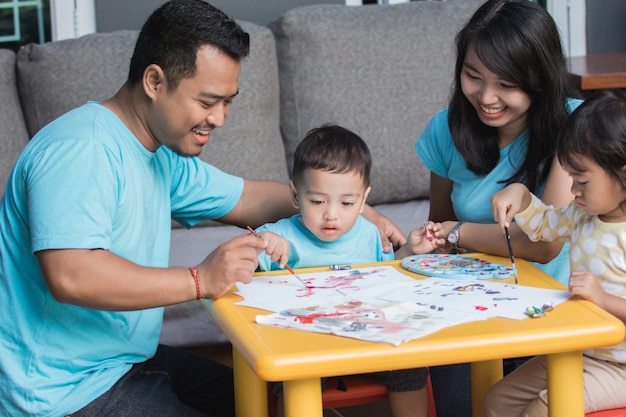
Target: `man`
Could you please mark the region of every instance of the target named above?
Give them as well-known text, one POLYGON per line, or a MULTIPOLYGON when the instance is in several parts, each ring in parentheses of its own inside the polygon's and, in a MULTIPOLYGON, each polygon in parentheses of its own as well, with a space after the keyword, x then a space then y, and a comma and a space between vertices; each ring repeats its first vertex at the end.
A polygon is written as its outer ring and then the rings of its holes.
MULTIPOLYGON (((243 234, 221 245, 200 264, 189 268, 167 268, 172 217, 191 225, 208 218, 231 224, 255 226, 293 214, 287 185, 269 181, 251 181, 228 175, 194 157, 208 141, 212 130, 223 125, 231 103, 238 92, 239 61, 249 53, 249 36, 231 19, 202 0, 175 0, 165 3, 150 16, 141 31, 131 61, 128 79, 115 96, 101 103, 92 102, 70 112, 45 127, 31 141, 12 170, 0 208, 0 303, 3 315, 0 325, 0 408, 9 415, 135 416, 233 416, 232 370, 184 351, 158 345, 163 306, 201 298, 219 298, 236 282, 249 282, 257 265, 257 257, 267 244, 260 239, 243 234)), ((368 207, 369 218, 378 223, 386 242, 403 243, 404 235, 385 218, 368 207)))

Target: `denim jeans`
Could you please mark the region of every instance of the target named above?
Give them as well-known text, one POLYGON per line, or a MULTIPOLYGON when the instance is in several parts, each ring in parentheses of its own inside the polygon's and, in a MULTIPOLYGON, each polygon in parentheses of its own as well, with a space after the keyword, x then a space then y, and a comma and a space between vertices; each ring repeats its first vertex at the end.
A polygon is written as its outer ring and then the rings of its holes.
POLYGON ((181 349, 160 345, 154 357, 145 362, 137 364, 108 391, 78 411, 68 416, 75 417, 102 417, 106 416, 125 417, 199 417, 203 416, 220 417, 234 417, 234 398, 232 369, 202 356, 181 349))
MULTIPOLYGON (((469 362, 460 364, 437 366, 430 367, 431 380, 436 408, 437 417, 468 417, 472 415, 471 382, 471 370, 469 362)), ((529 359, 529 357, 506 359, 503 362, 503 367, 504 375, 508 374, 529 359)))

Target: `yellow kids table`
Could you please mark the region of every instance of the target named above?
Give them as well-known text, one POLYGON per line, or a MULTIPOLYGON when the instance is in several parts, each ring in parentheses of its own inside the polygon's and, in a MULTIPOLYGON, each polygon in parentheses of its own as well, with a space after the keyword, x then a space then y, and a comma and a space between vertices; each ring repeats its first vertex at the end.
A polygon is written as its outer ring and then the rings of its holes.
MULTIPOLYGON (((233 345, 233 360, 237 417, 267 417, 267 381, 284 381, 284 395, 285 413, 287 417, 319 417, 323 416, 320 383, 320 378, 388 370, 471 362, 473 417, 481 417, 484 392, 502 376, 502 359, 547 354, 548 372, 549 413, 551 417, 584 417, 582 363, 582 350, 617 344, 625 337, 624 323, 590 302, 582 300, 570 300, 558 305, 543 318, 516 320, 496 318, 452 326, 418 339, 395 346, 335 336, 260 325, 255 323, 256 314, 267 314, 266 311, 235 305, 242 298, 230 292, 216 301, 203 300, 204 305, 233 345)), ((519 285, 559 289, 563 286, 529 263, 520 259, 515 261, 518 267, 519 285)), ((425 277, 405 270, 400 265, 400 261, 385 262, 417 280, 425 277)), ((508 259, 479 254, 471 254, 482 259, 507 265, 508 259)), ((277 275, 289 272, 276 271, 257 275, 277 275)), ((306 269, 306 272, 328 269, 327 268, 306 269)))

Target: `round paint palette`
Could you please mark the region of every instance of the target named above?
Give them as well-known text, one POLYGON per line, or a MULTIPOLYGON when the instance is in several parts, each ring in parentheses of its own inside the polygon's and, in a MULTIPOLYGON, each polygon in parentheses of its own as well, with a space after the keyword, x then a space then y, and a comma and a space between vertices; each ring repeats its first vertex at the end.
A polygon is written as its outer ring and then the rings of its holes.
POLYGON ((453 254, 424 254, 422 255, 414 255, 404 258, 401 263, 402 267, 412 272, 433 277, 455 279, 506 279, 511 277, 514 273, 513 267, 495 263, 476 258, 453 254))

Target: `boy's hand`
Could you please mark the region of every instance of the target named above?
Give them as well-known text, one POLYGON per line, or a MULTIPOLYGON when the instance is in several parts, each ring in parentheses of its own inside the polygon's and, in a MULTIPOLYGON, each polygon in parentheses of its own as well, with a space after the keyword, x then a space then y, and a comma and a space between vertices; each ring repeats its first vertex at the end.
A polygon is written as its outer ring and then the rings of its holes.
POLYGON ((500 191, 492 195, 491 200, 491 206, 494 218, 501 228, 504 233, 504 227, 509 227, 511 222, 516 214, 526 208, 530 204, 531 200, 530 193, 525 185, 518 183, 514 183, 506 187, 500 191))
POLYGON ((395 253, 395 259, 401 259, 407 256, 432 252, 433 250, 446 245, 446 240, 443 236, 443 229, 441 223, 427 222, 410 232, 407 242, 395 253))
POLYGON ((271 257, 272 262, 277 262, 281 268, 284 268, 288 261, 290 252, 290 247, 288 241, 284 238, 272 232, 266 231, 262 231, 257 234, 268 244, 264 252, 271 257))

